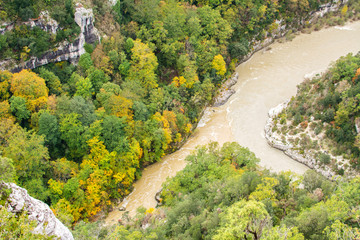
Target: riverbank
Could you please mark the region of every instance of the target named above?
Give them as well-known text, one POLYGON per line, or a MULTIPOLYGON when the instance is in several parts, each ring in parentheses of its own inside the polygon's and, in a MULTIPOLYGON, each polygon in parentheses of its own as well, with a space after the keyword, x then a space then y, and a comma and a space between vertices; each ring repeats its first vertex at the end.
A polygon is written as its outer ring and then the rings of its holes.
POLYGON ((324 72, 305 78, 303 82, 298 85, 297 93, 288 100, 269 111, 269 118, 265 126, 265 136, 269 144, 274 147, 283 151, 287 155, 293 159, 302 163, 314 169, 329 179, 342 175, 346 177, 352 177, 358 175, 360 127, 360 115, 357 110, 360 75, 360 53, 354 54, 348 54, 339 58, 327 68, 324 72))
POLYGON ((337 174, 328 166, 319 164, 319 161, 315 158, 313 150, 300 150, 293 145, 288 140, 287 136, 278 133, 275 128, 281 127, 278 124, 278 116, 285 110, 288 105, 289 101, 285 101, 287 102, 282 103, 275 107, 269 110, 268 115, 269 117, 264 128, 265 137, 269 145, 284 152, 287 156, 301 163, 318 172, 329 179, 330 179, 337 174))
POLYGON ((296 86, 302 82, 306 76, 314 75, 325 70, 331 62, 350 52, 358 52, 359 46, 355 40, 360 34, 360 22, 353 22, 341 27, 328 28, 308 34, 299 34, 292 42, 274 43, 269 50, 256 53, 251 59, 238 67, 239 81, 235 88, 236 92, 226 105, 228 114, 227 118, 231 125, 232 131, 236 141, 242 145, 247 147, 257 155, 261 160, 261 165, 276 171, 282 171, 291 170, 301 174, 309 168, 304 165, 296 161, 290 161, 288 157, 281 151, 272 147, 267 143, 264 131, 264 127, 268 118, 268 113, 270 109, 285 101, 295 95, 297 90, 296 86))

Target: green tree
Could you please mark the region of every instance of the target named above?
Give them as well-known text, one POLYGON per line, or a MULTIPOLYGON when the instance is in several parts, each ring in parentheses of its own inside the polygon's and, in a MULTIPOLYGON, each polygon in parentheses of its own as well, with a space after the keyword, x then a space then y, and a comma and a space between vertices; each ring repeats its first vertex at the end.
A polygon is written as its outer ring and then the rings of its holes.
POLYGON ((126 134, 125 129, 127 126, 126 118, 125 117, 119 118, 115 116, 106 116, 103 121, 102 124, 102 135, 101 140, 103 140, 106 147, 108 151, 113 152, 111 151, 115 151, 118 153, 123 153, 129 150, 129 145, 126 134))
POLYGON ((9 183, 10 182, 14 182, 16 178, 16 173, 14 165, 12 159, 5 157, 1 157, 0 155, 0 183, 1 181, 9 183))
POLYGON ((77 89, 76 88, 78 82, 84 78, 80 76, 80 75, 75 72, 73 73, 72 73, 67 83, 67 84, 64 85, 64 89, 66 86, 68 89, 68 91, 71 96, 74 95, 77 89))
POLYGON ((72 113, 76 113, 78 116, 78 118, 84 126, 88 126, 93 122, 94 122, 96 118, 95 111, 95 107, 93 103, 89 100, 85 100, 83 97, 79 96, 74 96, 74 97, 70 99, 69 97, 63 95, 63 96, 57 98, 56 114, 60 119, 62 114, 63 115, 72 113))
POLYGON ((28 190, 29 195, 41 201, 46 202, 47 201, 49 196, 49 192, 47 188, 47 185, 45 185, 43 179, 31 179, 23 184, 23 187, 28 190))
POLYGON ((261 239, 264 230, 268 227, 271 222, 270 217, 268 213, 265 208, 264 204, 254 201, 249 201, 241 200, 230 207, 222 218, 221 222, 220 227, 217 232, 213 239, 215 240, 226 239, 246 239, 250 238, 257 239, 261 239))
POLYGON ((91 58, 91 55, 88 53, 84 53, 84 54, 80 56, 78 65, 80 69, 83 73, 87 73, 86 72, 89 68, 93 66, 93 62, 91 58))
POLYGON ((109 81, 109 77, 102 70, 95 68, 90 68, 87 73, 88 73, 88 78, 91 82, 92 85, 95 92, 95 94, 99 92, 103 84, 109 81))
POLYGON ((59 145, 61 141, 60 136, 59 125, 56 116, 52 115, 48 112, 43 112, 45 113, 42 113, 39 119, 39 129, 38 134, 40 135, 44 135, 45 139, 45 144, 48 148, 51 156, 56 156, 61 152, 60 147, 59 145))
POLYGON ((59 78, 52 72, 44 68, 40 68, 39 72, 39 76, 45 79, 46 84, 49 89, 49 95, 51 94, 60 95, 62 92, 62 86, 59 78))
POLYGON ((167 4, 162 5, 162 12, 164 16, 163 19, 164 28, 167 30, 167 38, 171 39, 172 41, 177 40, 181 40, 185 38, 185 32, 184 34, 186 20, 186 16, 185 11, 183 6, 178 4, 178 2, 176 1, 170 0, 172 1, 167 1, 167 4))
POLYGON ((157 77, 155 73, 158 65, 157 58, 150 48, 149 48, 147 44, 142 43, 141 40, 138 39, 134 41, 134 46, 131 50, 132 54, 131 59, 131 66, 129 72, 128 79, 135 81, 140 81, 143 87, 149 91, 150 90, 157 87, 158 85, 157 81, 157 77))
POLYGON ((10 108, 12 112, 16 117, 19 123, 22 123, 24 119, 25 120, 29 119, 31 112, 27 109, 26 102, 27 102, 25 98, 12 96, 9 101, 10 101, 10 108))
POLYGON ((80 121, 79 120, 79 115, 75 113, 69 113, 71 114, 66 114, 62 117, 60 121, 60 125, 61 139, 64 140, 67 145, 66 154, 71 158, 76 159, 74 160, 79 160, 86 154, 87 148, 86 144, 86 140, 83 135, 84 131, 85 131, 84 127, 80 121))
POLYGON ((287 226, 275 226, 277 227, 272 227, 272 228, 264 232, 264 233, 261 239, 268 240, 304 240, 304 236, 300 233, 296 227, 290 228, 285 227, 287 226))
POLYGON ((345 224, 338 220, 336 220, 329 228, 329 226, 323 231, 325 232, 328 239, 334 239, 351 240, 360 238, 360 234, 358 230, 351 227, 346 224, 345 224))
POLYGON ((93 86, 89 78, 82 78, 77 82, 76 83, 76 89, 75 96, 80 96, 84 98, 85 99, 90 99, 93 94, 94 94, 93 90, 93 86))
POLYGON ((203 34, 209 39, 213 39, 219 43, 220 44, 226 44, 228 39, 231 37, 233 31, 230 25, 226 20, 222 18, 219 11, 217 10, 212 9, 208 6, 203 6, 205 7, 198 8, 197 11, 203 30, 203 34))
POLYGON ((49 164, 48 159, 49 159, 48 150, 44 145, 44 137, 38 135, 34 132, 20 129, 12 134, 8 140, 8 146, 4 147, 3 156, 13 159, 16 171, 20 185, 33 179, 42 179, 46 173, 49 168, 49 164))

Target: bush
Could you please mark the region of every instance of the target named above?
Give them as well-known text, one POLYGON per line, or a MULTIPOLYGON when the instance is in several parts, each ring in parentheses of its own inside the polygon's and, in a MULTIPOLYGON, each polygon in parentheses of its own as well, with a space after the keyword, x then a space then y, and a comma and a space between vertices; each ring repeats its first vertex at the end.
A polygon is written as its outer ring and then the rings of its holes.
POLYGON ((334 120, 335 110, 332 108, 330 108, 326 110, 321 116, 321 120, 325 122, 330 122, 334 120))
POLYGON ((294 117, 294 125, 298 125, 301 121, 302 123, 302 117, 299 112, 297 112, 294 117))
POLYGON ((326 165, 330 163, 331 158, 328 154, 322 153, 321 153, 319 157, 319 159, 322 164, 326 164, 326 165))
POLYGON ((245 39, 241 39, 240 42, 231 43, 228 48, 228 50, 232 58, 240 58, 246 55, 249 51, 249 42, 245 39))
POLYGON ((315 126, 314 132, 317 136, 322 130, 322 126, 320 125, 316 127, 315 126))

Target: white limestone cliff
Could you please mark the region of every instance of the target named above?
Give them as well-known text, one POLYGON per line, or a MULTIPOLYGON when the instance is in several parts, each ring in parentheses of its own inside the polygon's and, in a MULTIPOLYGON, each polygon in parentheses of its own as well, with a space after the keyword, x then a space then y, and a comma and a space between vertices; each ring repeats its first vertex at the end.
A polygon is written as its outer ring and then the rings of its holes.
POLYGON ((54 236, 59 239, 64 240, 72 240, 74 239, 70 230, 66 227, 57 219, 52 211, 47 204, 43 202, 32 197, 28 194, 26 189, 20 187, 13 183, 1 183, 12 190, 12 192, 7 199, 8 203, 8 211, 15 213, 26 211, 28 215, 30 220, 36 220, 38 224, 33 232, 41 234, 45 232, 48 236, 54 236))
MULTIPOLYGON (((51 50, 38 57, 31 57, 28 61, 16 66, 13 60, 0 61, 0 70, 10 70, 13 72, 18 72, 24 69, 33 69, 47 64, 53 62, 67 61, 76 62, 81 55, 85 53, 85 43, 93 43, 101 40, 98 32, 94 25, 94 18, 92 9, 86 9, 80 4, 76 4, 75 10, 75 21, 81 29, 79 36, 71 43, 65 41, 65 42, 59 44, 55 51, 51 50)), ((57 22, 49 17, 48 13, 46 11, 41 13, 38 19, 27 22, 25 24, 33 27, 37 26, 48 32, 55 33, 60 28, 57 22)), ((11 25, 7 25, 6 30, 7 31, 11 30, 11 25)), ((4 29, 0 29, 1 30, 5 31, 4 29)))

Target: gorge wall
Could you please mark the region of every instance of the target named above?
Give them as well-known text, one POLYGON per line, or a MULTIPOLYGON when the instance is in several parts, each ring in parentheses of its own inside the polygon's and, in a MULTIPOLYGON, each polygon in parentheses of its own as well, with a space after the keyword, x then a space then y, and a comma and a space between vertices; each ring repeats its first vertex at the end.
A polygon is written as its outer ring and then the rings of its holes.
MULTIPOLYGON (((92 9, 86 9, 80 4, 76 4, 75 10, 75 21, 81 29, 79 36, 71 43, 67 42, 60 43, 58 47, 54 50, 50 50, 46 52, 39 57, 31 57, 31 59, 23 63, 17 65, 13 60, 7 60, 0 62, 0 70, 11 70, 11 72, 18 72, 24 69, 33 69, 47 64, 53 62, 67 61, 76 62, 81 55, 85 53, 85 48, 84 50, 85 43, 94 43, 101 40, 98 32, 94 25, 94 18, 92 9)), ((57 22, 49 17, 48 13, 46 11, 41 13, 38 19, 26 22, 25 24, 32 27, 37 26, 44 30, 55 34, 59 27, 57 22)), ((10 30, 14 27, 13 24, 9 24, 4 28, 0 29, 0 34, 2 34, 6 31, 10 30)))

